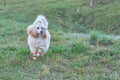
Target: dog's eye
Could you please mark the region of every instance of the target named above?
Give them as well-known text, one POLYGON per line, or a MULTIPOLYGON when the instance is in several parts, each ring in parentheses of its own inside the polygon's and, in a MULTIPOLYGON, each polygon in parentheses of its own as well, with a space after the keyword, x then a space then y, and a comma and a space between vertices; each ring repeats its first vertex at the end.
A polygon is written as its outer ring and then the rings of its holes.
POLYGON ((39 29, 39 27, 36 28, 39 29))

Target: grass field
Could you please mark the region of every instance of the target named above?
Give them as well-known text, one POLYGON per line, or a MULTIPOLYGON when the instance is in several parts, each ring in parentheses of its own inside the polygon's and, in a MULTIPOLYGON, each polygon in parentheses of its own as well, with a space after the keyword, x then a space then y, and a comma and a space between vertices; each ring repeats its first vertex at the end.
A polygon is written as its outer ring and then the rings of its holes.
POLYGON ((30 0, 7 0, 6 5, 4 5, 3 0, 0 0, 0 80, 119 80, 120 78, 120 40, 114 41, 110 38, 106 37, 106 34, 119 35, 120 33, 120 0, 95 0, 95 8, 90 10, 89 4, 89 0, 34 0, 36 1, 30 0), (49 30, 51 34, 51 43, 50 48, 45 56, 40 56, 37 61, 31 60, 31 55, 27 43, 27 34, 26 30, 28 25, 32 24, 32 23, 38 14, 44 14, 49 21, 49 30), (69 33, 73 32, 80 33, 82 32, 91 34, 91 38, 87 39, 80 37, 76 37, 69 35, 64 36, 63 33, 69 33))

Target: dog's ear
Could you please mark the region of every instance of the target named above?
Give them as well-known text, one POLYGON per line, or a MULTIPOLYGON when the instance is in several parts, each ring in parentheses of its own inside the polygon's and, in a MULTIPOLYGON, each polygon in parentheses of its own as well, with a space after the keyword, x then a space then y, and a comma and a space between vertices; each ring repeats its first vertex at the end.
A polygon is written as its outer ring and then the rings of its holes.
POLYGON ((38 34, 34 27, 35 26, 29 26, 27 29, 28 34, 35 38, 39 37, 38 36, 38 34))
POLYGON ((46 33, 43 33, 42 36, 43 39, 47 38, 47 37, 46 33))
POLYGON ((29 32, 32 37, 37 38, 38 38, 38 34, 36 30, 35 29, 31 29, 30 32, 29 32))

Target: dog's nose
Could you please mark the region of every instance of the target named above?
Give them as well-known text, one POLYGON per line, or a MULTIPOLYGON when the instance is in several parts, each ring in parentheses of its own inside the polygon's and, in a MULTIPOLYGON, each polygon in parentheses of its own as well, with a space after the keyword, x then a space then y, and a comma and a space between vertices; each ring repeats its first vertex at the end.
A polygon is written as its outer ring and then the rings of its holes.
POLYGON ((40 31, 40 33, 43 33, 43 31, 40 31))

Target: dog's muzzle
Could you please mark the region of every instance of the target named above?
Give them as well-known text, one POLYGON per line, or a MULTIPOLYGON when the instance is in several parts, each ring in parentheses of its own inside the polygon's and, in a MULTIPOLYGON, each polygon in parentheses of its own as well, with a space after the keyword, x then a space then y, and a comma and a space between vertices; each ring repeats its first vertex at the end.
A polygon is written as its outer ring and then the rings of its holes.
POLYGON ((40 31, 41 35, 43 32, 44 31, 40 31))

